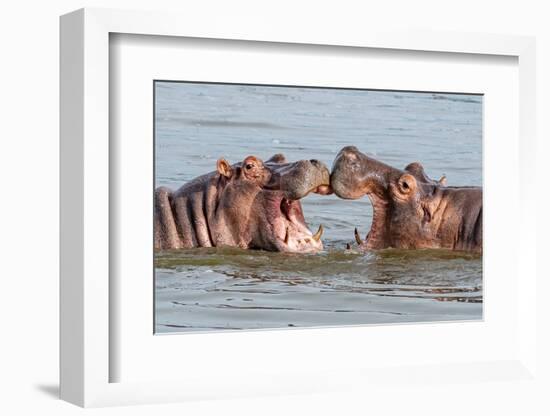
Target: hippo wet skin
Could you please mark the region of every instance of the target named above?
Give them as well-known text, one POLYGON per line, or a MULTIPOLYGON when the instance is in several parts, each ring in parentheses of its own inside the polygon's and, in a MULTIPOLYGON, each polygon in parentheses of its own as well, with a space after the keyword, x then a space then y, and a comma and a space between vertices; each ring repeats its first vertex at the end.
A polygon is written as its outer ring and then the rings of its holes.
POLYGON ((231 165, 224 158, 217 161, 216 171, 196 178, 174 192, 164 186, 155 190, 154 222, 154 233, 155 249, 173 249, 197 247, 231 246, 249 249, 262 249, 270 251, 297 252, 315 252, 323 249, 321 238, 323 230, 321 225, 314 235, 309 229, 305 221, 300 200, 311 192, 324 193, 329 192, 330 175, 327 166, 316 160, 302 160, 289 164, 283 155, 277 154, 265 162, 254 156, 248 156, 242 162, 231 165))
POLYGON ((364 241, 359 237, 356 229, 355 235, 360 248, 365 250, 391 248, 407 249, 436 248, 477 252, 482 252, 482 187, 455 187, 445 186, 445 177, 436 182, 428 177, 420 163, 411 163, 403 170, 397 169, 380 162, 362 153, 356 147, 350 146, 342 149, 334 160, 331 176, 331 188, 338 197, 346 199, 357 199, 365 195, 369 197, 373 207, 373 217, 371 229, 364 241))

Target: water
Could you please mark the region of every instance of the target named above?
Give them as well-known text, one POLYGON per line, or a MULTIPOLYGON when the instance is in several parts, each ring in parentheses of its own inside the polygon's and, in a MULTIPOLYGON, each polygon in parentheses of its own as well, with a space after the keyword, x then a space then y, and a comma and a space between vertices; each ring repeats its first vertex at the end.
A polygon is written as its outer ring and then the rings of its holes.
MULTIPOLYGON (((364 254, 343 251, 346 243, 353 241, 353 230, 356 226, 363 236, 369 231, 373 211, 367 198, 346 202, 333 196, 311 195, 301 201, 311 230, 323 223, 325 252, 315 255, 298 255, 234 249, 198 249, 157 253, 156 258, 156 332, 182 332, 202 330, 245 329, 480 319, 482 315, 482 264, 480 256, 433 250, 404 251, 388 250, 364 254)), ((470 95, 202 84, 157 82, 156 87, 156 186, 164 185, 175 189, 198 175, 214 170, 218 158, 223 157, 233 163, 253 154, 265 160, 275 153, 284 153, 290 161, 316 158, 330 166, 338 151, 346 145, 354 145, 367 154, 401 169, 414 160, 421 162, 430 176, 437 179, 445 173, 449 185, 482 185, 482 97, 470 95)))

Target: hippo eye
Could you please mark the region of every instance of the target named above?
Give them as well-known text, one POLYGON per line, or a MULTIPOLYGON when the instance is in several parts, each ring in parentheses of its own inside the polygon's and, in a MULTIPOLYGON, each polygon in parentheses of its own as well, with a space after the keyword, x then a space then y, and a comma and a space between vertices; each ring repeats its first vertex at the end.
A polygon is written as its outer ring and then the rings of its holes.
POLYGON ((246 164, 245 169, 249 170, 253 168, 255 166, 252 164, 246 164))
POLYGON ((411 175, 407 173, 404 173, 397 183, 398 185, 398 190, 403 194, 409 194, 414 190, 416 189, 416 183, 415 178, 411 175))

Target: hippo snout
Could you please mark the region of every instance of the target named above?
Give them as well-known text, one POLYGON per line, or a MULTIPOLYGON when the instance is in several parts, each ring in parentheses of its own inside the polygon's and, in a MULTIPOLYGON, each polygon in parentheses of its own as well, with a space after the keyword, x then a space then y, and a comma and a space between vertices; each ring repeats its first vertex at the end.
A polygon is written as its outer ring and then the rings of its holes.
POLYGON ((322 162, 315 159, 309 160, 302 160, 291 164, 283 165, 278 168, 277 175, 273 177, 273 181, 278 181, 278 187, 285 192, 287 199, 298 200, 305 196, 311 192, 326 194, 330 193, 330 172, 327 166, 322 162))
POLYGON ((354 191, 359 185, 359 181, 362 176, 362 171, 361 154, 355 146, 347 146, 340 150, 333 163, 330 181, 331 187, 335 194, 341 198, 348 199, 354 199, 360 197, 360 195, 355 195, 354 191))

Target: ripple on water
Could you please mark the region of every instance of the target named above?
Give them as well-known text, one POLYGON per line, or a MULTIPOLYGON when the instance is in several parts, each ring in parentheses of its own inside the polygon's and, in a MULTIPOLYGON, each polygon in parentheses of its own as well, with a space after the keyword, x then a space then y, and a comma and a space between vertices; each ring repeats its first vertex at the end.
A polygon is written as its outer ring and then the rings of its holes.
POLYGON ((330 249, 317 255, 299 255, 227 248, 203 248, 199 249, 159 252, 156 257, 156 319, 158 332, 173 332, 199 330, 246 329, 408 322, 480 319, 482 306, 481 258, 477 255, 440 250, 388 250, 366 253, 330 249))

